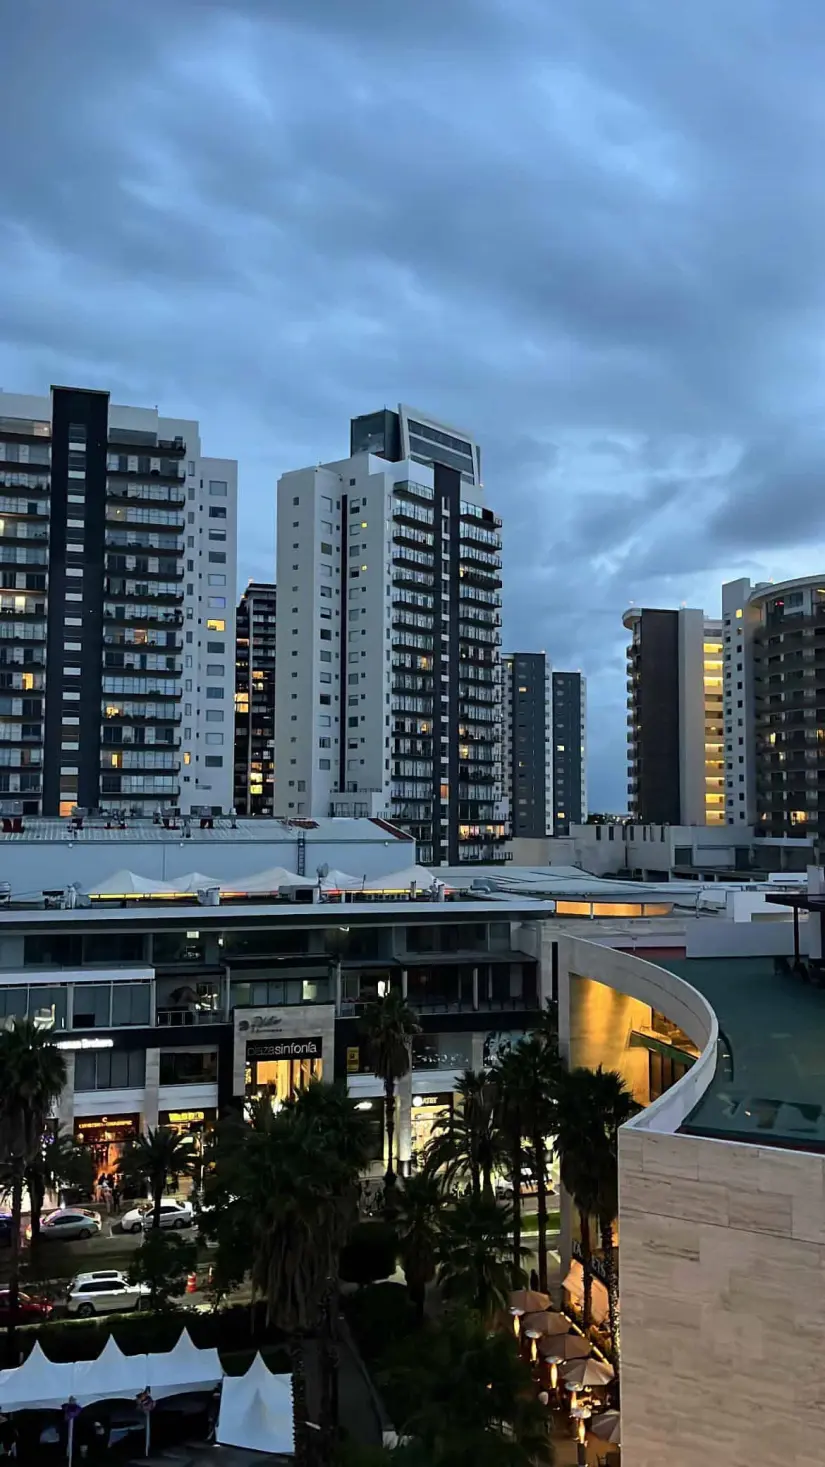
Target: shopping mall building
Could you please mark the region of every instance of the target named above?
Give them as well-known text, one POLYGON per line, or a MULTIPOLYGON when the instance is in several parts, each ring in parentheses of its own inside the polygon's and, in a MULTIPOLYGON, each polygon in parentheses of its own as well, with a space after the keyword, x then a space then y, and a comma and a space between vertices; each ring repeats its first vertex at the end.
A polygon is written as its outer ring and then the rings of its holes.
MULTIPOLYGON (((468 888, 440 893, 440 900, 366 892, 294 891, 290 900, 239 892, 240 877, 202 900, 176 892, 176 861, 213 872, 264 863, 226 834, 208 831, 167 841, 159 876, 161 832, 139 848, 130 832, 130 865, 149 874, 127 891, 101 879, 124 861, 115 831, 90 855, 78 840, 68 858, 50 841, 33 854, 16 834, 0 842, 0 873, 13 887, 0 912, 0 1017, 27 1014, 53 1029, 67 1059, 68 1080, 55 1112, 70 1132, 93 1145, 102 1169, 112 1169, 125 1139, 158 1122, 202 1138, 222 1112, 267 1089, 285 1097, 312 1075, 341 1078, 373 1118, 375 1170, 383 1157, 383 1095, 371 1070, 360 1023, 364 1004, 395 985, 420 1018, 411 1074, 400 1088, 397 1121, 401 1162, 414 1164, 437 1116, 450 1113, 460 1072, 481 1066, 528 1029, 547 1000, 557 1000, 560 1042, 569 1062, 620 1069, 643 1109, 620 1134, 619 1258, 622 1320, 622 1451, 625 1467, 709 1467, 799 1467, 822 1458, 821 1362, 825 1340, 825 981, 822 966, 822 872, 794 890, 712 887, 706 904, 697 887, 605 883, 575 871, 507 874, 510 891, 468 888), (59 889, 67 861, 88 891, 83 861, 109 895, 68 910, 59 889), (48 893, 16 890, 15 873, 31 887, 35 869, 48 893)), ((399 858, 391 835, 378 828, 347 862, 327 841, 322 864, 391 870, 399 858)), ((560 1279, 576 1289, 575 1228, 564 1204, 560 1279)), ((266 859, 298 864, 281 848, 266 859)))

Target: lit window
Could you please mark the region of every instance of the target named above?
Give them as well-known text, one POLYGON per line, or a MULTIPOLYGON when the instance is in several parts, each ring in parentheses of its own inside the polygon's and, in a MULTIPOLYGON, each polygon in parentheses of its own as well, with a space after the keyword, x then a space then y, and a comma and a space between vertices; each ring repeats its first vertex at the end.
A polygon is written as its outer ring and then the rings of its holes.
POLYGON ((224 632, 226 628, 225 619, 209 618, 206 624, 209 631, 224 632))
POLYGON ((742 619, 743 615, 743 609, 736 609, 735 615, 737 619, 742 619))
POLYGON ((184 751, 183 758, 183 764, 187 765, 191 764, 191 753, 188 751, 184 751))

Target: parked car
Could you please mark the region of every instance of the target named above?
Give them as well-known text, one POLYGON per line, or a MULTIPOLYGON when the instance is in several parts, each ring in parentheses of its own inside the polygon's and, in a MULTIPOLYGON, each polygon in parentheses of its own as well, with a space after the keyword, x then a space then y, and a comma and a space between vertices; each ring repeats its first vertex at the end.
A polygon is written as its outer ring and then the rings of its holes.
MULTIPOLYGON (((87 1239, 102 1232, 102 1225, 99 1216, 91 1210, 75 1208, 61 1208, 41 1219, 40 1232, 41 1241, 70 1241, 87 1239)), ((26 1237, 31 1238, 31 1228, 27 1227, 26 1237)))
POLYGON ((0 1294, 0 1325, 37 1323, 47 1321, 53 1310, 53 1304, 47 1300, 22 1292, 18 1296, 18 1306, 13 1319, 10 1307, 10 1295, 8 1289, 1 1289, 0 1294))
POLYGON ((139 1308, 142 1300, 149 1297, 151 1290, 147 1285, 130 1283, 125 1274, 116 1270, 102 1270, 80 1274, 68 1285, 67 1313, 83 1317, 139 1308))
POLYGON ((0 1247, 9 1247, 12 1239, 12 1214, 7 1211, 0 1211, 0 1247))
MULTIPOLYGON (((166 1199, 161 1203, 160 1218, 160 1227, 180 1229, 191 1227, 194 1221, 194 1216, 191 1204, 187 1202, 178 1202, 173 1199, 166 1199)), ((153 1211, 153 1204, 143 1204, 126 1212, 121 1219, 123 1231, 129 1233, 136 1233, 150 1229, 152 1225, 153 1211)))

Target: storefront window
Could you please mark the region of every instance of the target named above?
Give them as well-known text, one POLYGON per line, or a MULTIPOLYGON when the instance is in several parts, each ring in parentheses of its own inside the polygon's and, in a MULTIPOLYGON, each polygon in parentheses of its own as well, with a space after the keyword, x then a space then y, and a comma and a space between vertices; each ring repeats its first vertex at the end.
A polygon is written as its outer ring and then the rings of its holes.
POLYGON ((200 1052, 176 1051, 160 1051, 159 1080, 161 1085, 213 1083, 217 1081, 217 1051, 200 1052))
POLYGON ((411 952, 434 952, 443 953, 465 951, 486 951, 488 944, 488 932, 487 925, 483 923, 460 923, 462 924, 426 925, 407 926, 406 937, 407 950, 411 952))
POLYGON ((247 956, 260 957, 283 955, 302 955, 309 951, 309 934, 307 930, 270 930, 257 931, 228 931, 219 937, 218 944, 224 958, 247 956))
POLYGON ((241 980, 232 980, 230 987, 230 1000, 233 1007, 273 1007, 288 1006, 306 1003, 325 1003, 331 1001, 330 980, 326 977, 241 980))
POLYGON ((367 1160, 382 1162, 384 1158, 385 1124, 384 1119, 384 1100, 376 1096, 359 1100, 356 1104, 355 1109, 362 1114, 368 1124, 367 1149, 367 1160))
POLYGON ((99 1052, 79 1052, 75 1058, 75 1091, 142 1087, 145 1083, 145 1051, 108 1050, 99 1052))
POLYGON ((112 1026, 147 1025, 150 1019, 150 985, 146 983, 130 984, 115 982, 112 986, 112 1026))
POLYGON ((74 1122, 74 1138, 76 1142, 89 1148, 94 1158, 97 1173, 116 1173, 125 1143, 140 1133, 140 1118, 137 1114, 128 1116, 79 1118, 74 1122))
POLYGON ((73 1025, 74 1029, 85 1028, 107 1028, 111 1026, 111 984, 77 985, 74 990, 73 1001, 73 1025))
POLYGON ((472 1067, 472 1036, 468 1034, 420 1034, 413 1039, 412 1050, 413 1070, 438 1069, 462 1071, 472 1067))
POLYGON ((420 1159, 432 1135, 436 1122, 446 1122, 452 1114, 453 1104, 453 1095, 448 1093, 437 1095, 414 1094, 412 1098, 411 1111, 411 1136, 412 1154, 415 1159, 420 1159))
POLYGON ((306 1088, 312 1079, 321 1079, 323 1075, 322 1040, 320 1036, 290 1039, 249 1040, 246 1046, 246 1093, 250 1098, 268 1094, 276 1107, 306 1088))
POLYGON ((457 968, 448 965, 427 968, 408 970, 408 1001, 412 1007, 427 1008, 434 1010, 456 1010, 459 1005, 459 977, 457 968))

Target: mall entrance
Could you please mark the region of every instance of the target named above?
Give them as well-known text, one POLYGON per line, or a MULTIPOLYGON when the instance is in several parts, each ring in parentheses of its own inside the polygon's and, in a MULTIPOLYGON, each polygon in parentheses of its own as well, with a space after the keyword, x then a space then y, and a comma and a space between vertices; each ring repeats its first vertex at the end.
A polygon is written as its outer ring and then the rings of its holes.
POLYGON ((118 1116, 107 1116, 76 1119, 74 1123, 74 1140, 91 1151, 95 1164, 95 1176, 117 1173, 121 1156, 126 1143, 140 1134, 140 1116, 136 1114, 118 1116))
POLYGON ((323 1078, 322 1038, 317 1036, 312 1038, 247 1041, 246 1052, 245 1095, 250 1099, 269 1094, 275 1108, 293 1098, 313 1080, 323 1078))

